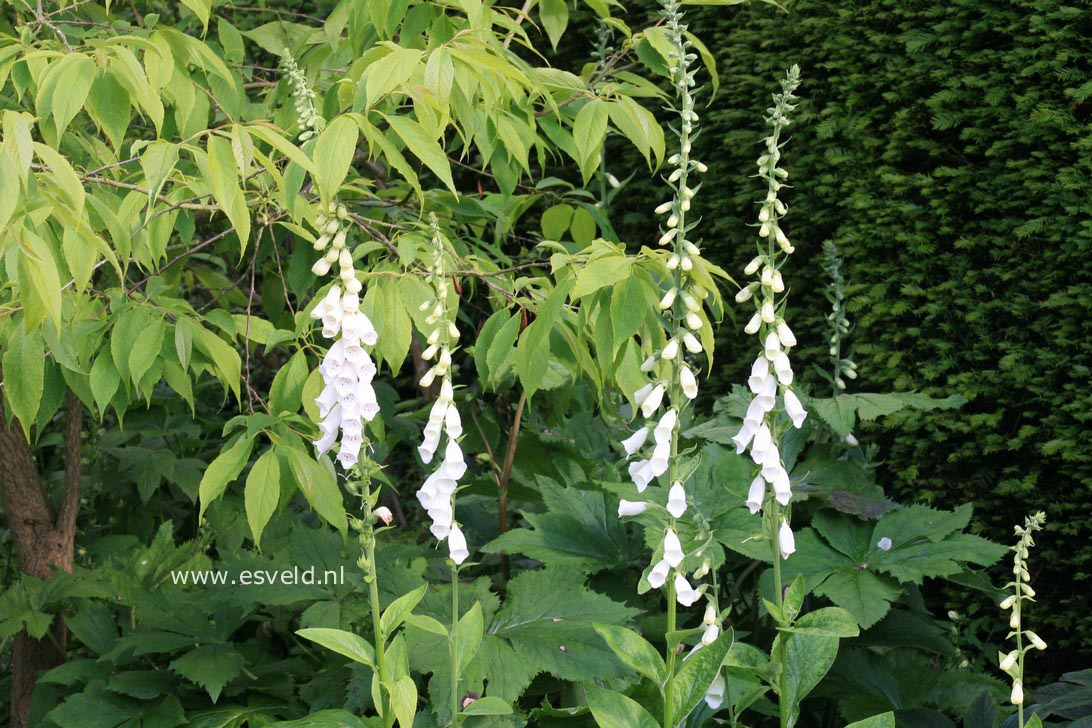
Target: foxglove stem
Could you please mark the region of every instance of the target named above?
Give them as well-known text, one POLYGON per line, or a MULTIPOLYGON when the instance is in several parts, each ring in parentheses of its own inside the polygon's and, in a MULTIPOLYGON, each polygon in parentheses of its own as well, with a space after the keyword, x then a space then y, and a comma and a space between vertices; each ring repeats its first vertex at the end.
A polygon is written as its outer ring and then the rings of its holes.
POLYGON ((1024 628, 1023 604, 1034 600, 1034 591, 1029 584, 1030 576, 1025 565, 1030 547, 1034 545, 1033 533, 1042 529, 1046 515, 1039 512, 1026 518, 1023 527, 1017 526, 1014 530, 1020 538, 1016 545, 1010 548, 1016 553, 1013 560, 1013 580, 1005 586, 1013 589, 1013 593, 1001 602, 1001 609, 1011 609, 1009 636, 1015 638, 1016 650, 1007 654, 999 654, 1000 668, 1014 678, 1010 701, 1018 707, 1018 721, 1020 728, 1024 727, 1024 684, 1025 654, 1032 649, 1044 649, 1048 646, 1038 635, 1024 628), (1025 637, 1030 644, 1025 644, 1025 637))
MULTIPOLYGON (((385 649, 386 636, 382 627, 377 572, 375 557, 375 546, 376 540, 372 518, 366 518, 363 522, 360 538, 363 546, 363 553, 360 565, 365 570, 365 579, 369 584, 376 670, 380 687, 381 705, 377 706, 384 728, 391 728, 394 723, 394 715, 389 694, 384 686, 388 684, 386 668, 385 649)), ((366 478, 361 486, 364 503, 371 503, 373 499, 370 489, 370 484, 366 478)))
POLYGON ((459 603, 458 591, 459 581, 459 565, 453 563, 451 568, 452 582, 452 619, 450 633, 451 691, 452 727, 458 728, 460 720, 461 702, 458 689, 459 684, 458 645, 459 603))

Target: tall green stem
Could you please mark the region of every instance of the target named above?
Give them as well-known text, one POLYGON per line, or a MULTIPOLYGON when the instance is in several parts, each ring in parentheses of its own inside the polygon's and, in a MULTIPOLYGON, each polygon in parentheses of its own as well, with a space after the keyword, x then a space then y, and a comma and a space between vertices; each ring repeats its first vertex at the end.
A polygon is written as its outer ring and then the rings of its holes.
POLYGON ((451 671, 450 681, 451 697, 452 723, 453 728, 458 728, 461 703, 458 689, 459 683, 458 644, 459 605, 458 588, 459 584, 458 565, 452 565, 452 618, 449 643, 450 649, 451 671))
POLYGON ((677 649, 672 643, 672 636, 677 627, 676 589, 673 580, 669 580, 668 589, 668 616, 667 629, 665 642, 666 648, 667 679, 664 694, 664 728, 675 728, 675 718, 673 714, 674 690, 674 681, 677 649))
POLYGON ((377 673, 380 684, 381 706, 381 717, 385 728, 390 728, 394 722, 394 717, 386 687, 387 683, 387 674, 385 664, 385 642, 386 638, 382 627, 376 565, 375 564, 375 538, 373 528, 370 524, 366 526, 365 536, 366 540, 367 576, 369 583, 377 673))

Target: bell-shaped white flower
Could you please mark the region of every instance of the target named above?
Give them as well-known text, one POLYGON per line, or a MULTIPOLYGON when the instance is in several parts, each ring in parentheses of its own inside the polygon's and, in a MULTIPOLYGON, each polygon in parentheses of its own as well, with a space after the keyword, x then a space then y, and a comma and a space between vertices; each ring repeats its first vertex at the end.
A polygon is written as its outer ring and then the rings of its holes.
POLYGON ((661 417, 654 430, 654 438, 657 444, 670 443, 673 434, 678 421, 678 415, 676 409, 670 409, 661 417))
POLYGON ((676 573, 674 582, 676 593, 676 599, 680 605, 689 607, 695 603, 701 597, 701 593, 693 588, 684 575, 680 573, 676 573))
POLYGON ((755 433, 751 449, 751 455, 754 462, 761 463, 764 459, 768 451, 773 447, 772 435, 770 429, 766 424, 761 424, 755 433))
POLYGON ((744 421, 744 424, 736 435, 731 438, 736 447, 736 454, 742 454, 757 432, 758 428, 752 421, 744 421))
POLYGON ((777 333, 771 331, 767 336, 764 343, 764 354, 766 358, 772 361, 774 359, 782 352, 781 343, 777 333))
POLYGON ((665 583, 671 567, 666 560, 662 560, 653 566, 647 577, 649 583, 652 588, 657 589, 661 588, 665 583))
POLYGON ((777 335, 781 343, 786 349, 794 346, 797 344, 797 340, 791 329, 783 319, 777 323, 776 329, 777 335))
POLYGON ((465 537, 458 524, 452 523, 448 537, 449 556, 456 565, 461 565, 468 558, 469 554, 465 537))
POLYGON ((795 428, 799 429, 802 425, 807 416, 807 413, 796 394, 791 390, 785 390, 783 395, 785 410, 786 413, 791 419, 795 428))
POLYGON ((789 357, 783 352, 781 352, 772 360, 778 381, 783 385, 787 386, 792 384, 793 378, 793 373, 789 357))
POLYGON ((667 510, 673 517, 678 518, 684 514, 687 508, 686 493, 681 481, 675 481, 669 491, 668 501, 666 506, 667 510))
POLYGON ((643 415, 646 419, 650 418, 657 410, 662 402, 665 393, 665 389, 663 383, 657 383, 648 393, 646 397, 639 403, 643 415))
POLYGON ((636 516, 642 514, 648 507, 648 503, 644 501, 631 501, 623 499, 619 501, 618 514, 619 518, 636 516))
POLYGON ((457 438, 461 436, 463 432, 461 417, 456 407, 452 406, 447 409, 444 421, 444 425, 445 431, 450 438, 457 438))
POLYGON ((673 529, 668 529, 665 535, 663 543, 664 559, 671 567, 678 567, 685 557, 685 553, 682 549, 681 543, 677 535, 673 529))
POLYGON ((760 462, 761 468, 760 475, 768 482, 772 484, 784 470, 781 462, 779 450, 775 443, 771 447, 764 451, 760 462))
POLYGON ((642 447, 647 439, 650 429, 647 427, 643 427, 636 431, 629 437, 622 441, 622 446, 628 456, 632 456, 636 452, 642 447))
POLYGON ((315 399, 319 412, 320 417, 325 418, 338 403, 337 393, 335 388, 330 384, 326 384, 319 396, 315 399))
POLYGON ((745 504, 748 508, 751 514, 757 514, 761 509, 764 501, 766 490, 766 485, 764 480, 760 476, 756 476, 753 480, 750 486, 745 504))
POLYGON ((698 386, 694 374, 688 366, 683 365, 680 370, 680 383, 683 393, 687 398, 692 400, 696 398, 698 394, 698 386))
POLYGON ((755 313, 744 328, 744 332, 749 335, 757 333, 761 326, 762 320, 759 313, 755 313))
POLYGON ((656 443, 652 456, 648 459, 648 465, 651 472, 654 477, 658 477, 664 474, 668 470, 670 463, 670 440, 656 443))
POLYGON ((637 488, 638 492, 643 492, 651 481, 656 477, 648 460, 643 460, 634 462, 629 465, 628 472, 632 481, 637 488))
POLYGON ((778 542, 780 554, 783 559, 786 559, 796 551, 794 535, 787 521, 783 517, 778 533, 778 542))
POLYGON ((706 692, 704 698, 705 703, 713 710, 719 709, 723 703, 726 690, 726 681, 721 671, 716 676, 706 692))
POLYGON ((763 412, 768 412, 774 408, 776 404, 777 382, 776 378, 772 376, 766 379, 761 389, 755 399, 759 401, 763 412))
POLYGON ((660 354, 660 358, 665 361, 671 361, 678 355, 679 343, 677 339, 671 339, 666 345, 660 354))
POLYGON ((788 504, 792 496, 791 489, 791 483, 787 471, 779 464, 774 473, 771 482, 775 495, 776 500, 783 506, 788 504))
POLYGON ((684 333, 682 337, 683 343, 688 352, 692 354, 697 354, 702 352, 702 346, 698 338, 688 331, 684 333))
POLYGON ((720 627, 716 624, 709 624, 704 627, 701 639, 701 644, 705 646, 711 645, 720 636, 720 627))
POLYGON ((769 360, 763 356, 757 358, 753 363, 748 381, 748 387, 752 393, 757 394, 762 390, 764 384, 769 376, 769 360))

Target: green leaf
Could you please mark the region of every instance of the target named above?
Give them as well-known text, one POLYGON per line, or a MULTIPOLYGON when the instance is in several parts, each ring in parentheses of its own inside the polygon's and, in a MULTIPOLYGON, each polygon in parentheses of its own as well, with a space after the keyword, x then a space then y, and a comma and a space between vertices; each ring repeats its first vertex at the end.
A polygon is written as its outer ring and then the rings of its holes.
POLYGON ((333 199, 346 177, 355 154, 359 131, 357 125, 350 116, 338 116, 320 134, 315 143, 312 154, 315 169, 317 173, 316 180, 323 201, 327 202, 333 199))
POLYGON ((39 409, 44 389, 45 363, 44 343, 39 333, 35 331, 24 333, 19 327, 11 330, 2 358, 4 386, 4 396, 14 414, 19 420, 25 435, 29 438, 30 428, 34 422, 39 409))
POLYGON ((485 716, 508 715, 513 712, 511 706, 506 702, 496 697, 487 696, 477 699, 470 703, 470 705, 460 711, 460 715, 467 716, 485 716))
POLYGON ((375 652, 372 644, 360 636, 353 633, 338 629, 322 628, 308 628, 296 631, 299 636, 314 642, 332 651, 349 658, 354 661, 375 668, 375 652))
POLYGON ((53 90, 52 109, 58 137, 62 135, 73 118, 84 107, 96 74, 95 62, 89 57, 80 53, 69 53, 51 69, 50 75, 58 79, 53 90))
POLYGON ((291 450, 289 456, 290 468, 300 489, 309 503, 321 517, 344 534, 347 530, 347 523, 342 494, 338 486, 334 472, 300 450, 291 450))
POLYGON ((400 728, 412 728, 417 707, 418 697, 416 685, 411 677, 403 674, 390 688, 389 692, 391 697, 392 706, 400 728))
POLYGON ((160 355, 166 331, 166 326, 162 318, 154 318, 135 340, 129 352, 128 363, 129 374, 133 383, 138 384, 146 373, 151 369, 155 361, 160 355))
POLYGON ((210 503, 220 497, 230 482, 237 478, 249 459, 254 443, 253 439, 248 437, 242 437, 233 446, 224 451, 211 462, 205 471, 199 486, 200 502, 199 518, 203 517, 204 512, 210 503))
POLYGON ((272 448, 261 455, 255 463, 247 477, 244 494, 245 509, 255 545, 260 549, 262 532, 278 506, 280 498, 280 461, 272 448))
POLYGON ((487 631, 507 640, 522 660, 540 670, 545 670, 562 679, 579 681, 605 679, 624 675, 627 671, 596 631, 595 624, 622 624, 634 616, 634 610, 586 588, 580 575, 572 572, 549 569, 522 573, 509 582, 507 599, 495 616, 487 631))
POLYGON ((839 639, 832 637, 826 637, 807 634, 790 634, 784 639, 781 648, 785 653, 785 673, 783 685, 784 691, 780 698, 791 706, 795 713, 802 701, 828 672, 837 655, 839 639))
POLYGON ((628 96, 621 96, 609 105, 610 122, 631 141, 650 165, 653 164, 653 154, 657 164, 663 159, 666 145, 663 128, 657 121, 653 114, 628 96))
POLYGON ((101 420, 104 415, 107 406, 114 396, 120 384, 120 376, 115 366, 109 351, 103 350, 96 358, 90 373, 90 384, 95 403, 99 410, 101 420))
POLYGON ((676 721, 683 722, 702 699, 717 676, 734 641, 734 632, 727 628, 711 645, 705 646, 693 653, 683 662, 674 679, 674 697, 673 716, 676 721))
POLYGON ((395 47, 391 52, 368 66, 365 73, 364 80, 368 107, 374 107, 379 100, 409 80, 413 75, 424 52, 415 49, 395 47))
POLYGON ((537 485, 547 505, 547 513, 523 513, 529 528, 512 529, 482 547, 484 553, 522 553, 549 566, 585 574, 604 570, 621 568, 639 556, 639 546, 629 535, 614 511, 615 505, 601 492, 562 487, 541 478, 537 485))
POLYGON ((614 287, 611 298, 610 311, 614 337, 613 343, 616 352, 626 339, 639 332, 649 309, 646 301, 645 286, 639 275, 631 275, 614 287))
POLYGON ((298 411, 302 403, 303 387, 310 373, 308 367, 305 353, 301 350, 295 353, 286 365, 281 367, 274 379, 270 388, 269 399, 270 411, 275 414, 286 413, 294 414, 298 411))
POLYGON ((561 312, 573 282, 569 279, 551 291, 536 313, 535 319, 520 335, 516 353, 516 368, 529 399, 542 384, 549 358, 549 343, 550 335, 561 312))
POLYGON ((604 287, 613 285, 630 277, 633 267, 633 259, 620 254, 612 254, 598 257, 581 267, 577 274, 576 281, 571 292, 571 297, 575 300, 592 293, 604 287))
POLYGON ((48 245, 34 234, 27 232, 23 240, 25 246, 19 251, 17 267, 21 302, 24 307, 24 328, 28 330, 36 327, 48 317, 59 330, 62 324, 61 303, 61 284, 54 256, 48 245))
POLYGON ((605 139, 609 112, 606 102, 598 98, 588 101, 578 112, 573 125, 573 139, 577 154, 576 161, 582 173, 585 185, 599 165, 599 153, 605 139))
POLYGON ((202 645, 170 663, 171 670, 206 689, 213 703, 217 701, 224 686, 241 673, 247 661, 230 645, 202 645))
POLYGON ((595 629, 622 662, 662 687, 665 682, 667 670, 662 657, 650 643, 631 629, 615 625, 596 624, 595 629))
POLYGON ((140 158, 140 162, 145 178, 145 183, 148 189, 148 200, 149 214, 164 185, 178 161, 179 157, 177 145, 157 139, 145 147, 140 158))
POLYGON ((425 584, 410 592, 399 597, 392 602, 383 613, 380 620, 383 634, 390 635, 397 629, 422 599, 427 591, 429 585, 425 584))
POLYGON ((840 638, 857 637, 860 631, 854 617, 845 610, 835 607, 826 607, 805 614, 795 623, 791 629, 785 630, 793 633, 840 638))
POLYGON ((450 191, 457 192, 452 178, 449 161, 441 145, 415 120, 405 116, 384 115, 390 126, 405 144, 407 148, 439 178, 450 191))
POLYGON ((566 0, 540 0, 539 7, 540 18, 543 27, 546 31, 552 46, 556 50, 559 42, 568 24, 569 18, 569 12, 566 0))
POLYGON ((459 673, 464 670, 477 653, 480 647, 484 633, 484 620, 480 602, 476 602, 469 611, 460 618, 457 627, 457 659, 459 673))
POLYGON ((183 4, 195 14, 201 22, 206 33, 212 8, 213 0, 181 0, 183 4))
POLYGON ((893 603, 902 594, 902 589, 888 577, 878 575, 866 570, 855 571, 847 570, 832 575, 814 590, 817 594, 827 597, 837 605, 848 611, 863 629, 869 628, 881 619, 888 611, 893 603))
POLYGON ((845 728, 895 728, 896 724, 894 713, 889 712, 874 716, 849 724, 845 728))
POLYGON ((245 250, 251 227, 249 212, 241 185, 240 175, 230 141, 218 136, 210 135, 207 146, 209 164, 210 186, 213 196, 233 226, 240 242, 240 254, 245 250))
POLYGON ((561 240, 567 231, 572 220, 574 209, 568 204, 556 204, 544 211, 541 218, 541 230, 544 238, 548 240, 561 240))
POLYGON ((634 700, 620 693, 586 682, 584 686, 589 708, 599 728, 656 728, 660 725, 647 710, 634 700))

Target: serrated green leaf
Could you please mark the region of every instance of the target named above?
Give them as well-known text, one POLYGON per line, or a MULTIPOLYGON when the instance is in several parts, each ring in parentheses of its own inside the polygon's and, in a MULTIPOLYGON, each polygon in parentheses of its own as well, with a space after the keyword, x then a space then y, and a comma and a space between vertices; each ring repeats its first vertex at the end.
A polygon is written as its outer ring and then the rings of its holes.
POLYGON ((442 146, 435 138, 428 134, 422 125, 415 120, 404 116, 387 115, 386 118, 390 126, 410 151, 436 175, 451 192, 457 192, 451 174, 450 164, 442 146))
POLYGON ((4 386, 4 396, 28 438, 38 412, 44 390, 45 360, 44 342, 37 331, 24 333, 19 329, 10 330, 2 358, 4 386))
POLYGON ((225 685, 233 679, 239 676, 246 664, 246 660, 231 645, 203 645, 172 661, 170 665, 172 670, 205 689, 213 702, 217 701, 225 685))

